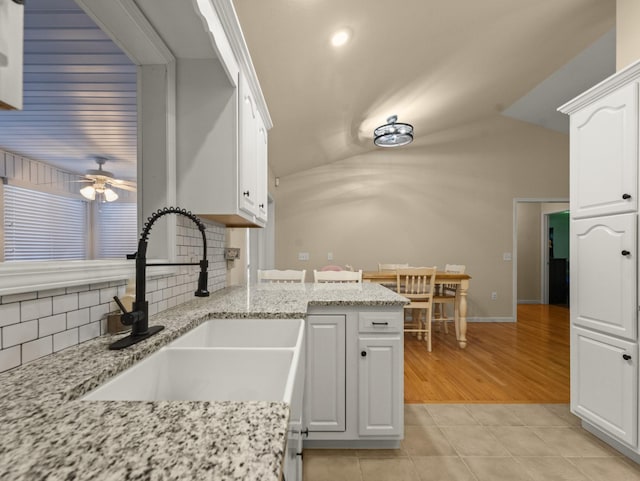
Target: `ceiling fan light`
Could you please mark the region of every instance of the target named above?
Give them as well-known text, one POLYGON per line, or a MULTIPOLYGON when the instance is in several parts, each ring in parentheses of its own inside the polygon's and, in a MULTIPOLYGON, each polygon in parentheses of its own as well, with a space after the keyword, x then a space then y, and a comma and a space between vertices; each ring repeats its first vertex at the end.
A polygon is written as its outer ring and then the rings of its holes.
POLYGON ((409 144, 413 141, 413 127, 411 124, 403 123, 396 123, 398 117, 394 115, 388 118, 387 123, 379 127, 374 130, 374 145, 381 147, 397 147, 409 144))
POLYGON ((104 196, 106 201, 108 202, 112 202, 118 199, 118 194, 113 190, 107 187, 104 191, 104 196))
POLYGON ((96 193, 96 189, 91 185, 90 185, 80 189, 80 191, 81 195, 89 200, 95 200, 96 193))

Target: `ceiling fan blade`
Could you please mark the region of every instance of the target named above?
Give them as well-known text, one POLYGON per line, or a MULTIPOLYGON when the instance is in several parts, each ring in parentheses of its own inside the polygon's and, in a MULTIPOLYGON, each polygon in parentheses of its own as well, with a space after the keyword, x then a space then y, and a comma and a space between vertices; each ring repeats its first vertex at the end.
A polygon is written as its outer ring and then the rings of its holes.
POLYGON ((137 183, 136 182, 119 179, 115 179, 111 180, 111 183, 116 186, 125 185, 132 187, 137 187, 137 183))
POLYGON ((111 184, 111 187, 118 189, 124 190, 132 192, 136 192, 137 190, 135 186, 132 186, 124 184, 117 184, 113 183, 115 184, 111 184))

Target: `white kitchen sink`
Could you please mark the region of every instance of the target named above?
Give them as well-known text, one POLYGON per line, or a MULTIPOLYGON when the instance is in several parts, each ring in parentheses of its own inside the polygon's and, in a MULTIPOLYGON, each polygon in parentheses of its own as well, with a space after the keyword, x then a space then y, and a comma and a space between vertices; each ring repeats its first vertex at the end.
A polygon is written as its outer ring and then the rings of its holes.
POLYGON ((295 347, 300 341, 303 335, 304 327, 304 321, 300 319, 214 319, 205 322, 171 343, 170 347, 295 347))
POLYGON ((130 368, 85 396, 83 400, 116 400, 139 401, 177 400, 216 401, 228 400, 235 401, 250 401, 255 400, 291 402, 296 370, 300 355, 299 345, 297 348, 279 349, 213 348, 185 348, 165 347, 130 368))

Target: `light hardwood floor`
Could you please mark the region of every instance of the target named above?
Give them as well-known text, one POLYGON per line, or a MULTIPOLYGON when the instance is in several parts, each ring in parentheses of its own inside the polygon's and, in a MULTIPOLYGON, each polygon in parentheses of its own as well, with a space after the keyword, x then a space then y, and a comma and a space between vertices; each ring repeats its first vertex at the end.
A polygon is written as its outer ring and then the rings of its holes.
POLYGON ((459 349, 451 329, 448 335, 437 331, 436 325, 432 334, 433 352, 427 352, 425 344, 409 334, 405 334, 405 403, 569 403, 569 310, 564 307, 545 305, 518 305, 517 323, 469 323, 467 334, 469 340, 468 347, 463 350, 459 349))

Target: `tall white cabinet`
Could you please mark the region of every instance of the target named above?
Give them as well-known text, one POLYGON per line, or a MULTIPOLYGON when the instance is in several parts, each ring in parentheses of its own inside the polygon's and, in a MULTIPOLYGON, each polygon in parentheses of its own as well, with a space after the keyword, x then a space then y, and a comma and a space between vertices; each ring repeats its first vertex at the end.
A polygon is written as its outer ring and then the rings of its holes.
POLYGON ((640 449, 638 442, 638 258, 638 172, 640 61, 612 76, 558 109, 570 115, 570 172, 571 226, 570 257, 571 295, 571 411, 582 419, 584 426, 629 456, 639 459, 640 449))

